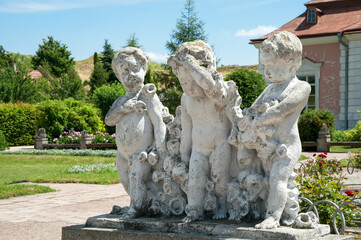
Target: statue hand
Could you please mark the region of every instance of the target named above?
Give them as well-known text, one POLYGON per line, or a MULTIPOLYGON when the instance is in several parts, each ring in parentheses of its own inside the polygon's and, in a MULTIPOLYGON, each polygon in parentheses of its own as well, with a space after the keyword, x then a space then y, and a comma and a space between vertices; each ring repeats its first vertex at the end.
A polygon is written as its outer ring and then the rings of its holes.
POLYGON ((142 101, 137 101, 134 106, 133 108, 134 108, 137 113, 141 114, 147 111, 147 107, 145 103, 142 101))

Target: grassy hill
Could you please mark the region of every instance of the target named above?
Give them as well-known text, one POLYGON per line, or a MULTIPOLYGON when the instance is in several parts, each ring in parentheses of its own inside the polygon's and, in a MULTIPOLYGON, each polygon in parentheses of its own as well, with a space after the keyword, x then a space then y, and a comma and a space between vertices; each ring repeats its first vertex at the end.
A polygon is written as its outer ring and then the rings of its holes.
MULTIPOLYGON (((94 67, 93 62, 93 56, 92 56, 84 60, 78 61, 76 61, 75 67, 80 77, 83 81, 88 80, 89 80, 90 77, 94 67)), ((231 66, 225 66, 217 67, 217 71, 219 72, 225 77, 231 72, 238 69, 247 69, 255 71, 258 71, 258 65, 241 66, 233 65, 231 66)), ((149 61, 148 68, 154 70, 152 69, 159 70, 164 70, 164 69, 161 64, 155 62, 149 61)))

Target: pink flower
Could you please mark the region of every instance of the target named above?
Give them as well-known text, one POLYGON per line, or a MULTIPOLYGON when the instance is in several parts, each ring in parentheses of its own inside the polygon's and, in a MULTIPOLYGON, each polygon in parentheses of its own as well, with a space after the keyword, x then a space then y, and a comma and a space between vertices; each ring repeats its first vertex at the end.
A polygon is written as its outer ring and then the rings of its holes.
POLYGON ((55 138, 54 137, 53 142, 55 142, 59 139, 57 138, 55 138))
POLYGON ((354 196, 354 192, 349 190, 346 190, 345 193, 349 196, 351 197, 354 196))

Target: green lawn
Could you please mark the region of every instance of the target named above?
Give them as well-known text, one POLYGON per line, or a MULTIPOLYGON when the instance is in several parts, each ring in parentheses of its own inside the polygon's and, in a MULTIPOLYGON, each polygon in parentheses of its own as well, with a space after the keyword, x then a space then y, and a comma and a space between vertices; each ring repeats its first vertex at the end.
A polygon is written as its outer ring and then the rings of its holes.
POLYGON ((331 152, 347 153, 348 152, 359 152, 359 153, 361 152, 361 148, 356 148, 348 146, 331 146, 331 152))
POLYGON ((50 182, 55 183, 81 183, 104 184, 110 184, 119 183, 118 173, 115 171, 89 172, 85 173, 68 173, 67 170, 71 167, 77 165, 88 165, 102 163, 104 164, 115 163, 115 157, 74 156, 36 155, 20 155, 0 154, 0 199, 16 196, 34 194, 42 192, 48 192, 54 190, 44 187, 31 185, 13 184, 8 184, 13 182, 28 181, 38 183, 50 182))

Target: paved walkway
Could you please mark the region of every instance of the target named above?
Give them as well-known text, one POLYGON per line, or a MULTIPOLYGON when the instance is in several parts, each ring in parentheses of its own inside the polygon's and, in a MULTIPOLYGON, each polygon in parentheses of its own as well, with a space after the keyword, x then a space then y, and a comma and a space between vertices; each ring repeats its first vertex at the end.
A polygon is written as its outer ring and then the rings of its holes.
POLYGON ((109 213, 114 205, 125 206, 129 205, 129 198, 121 184, 107 185, 81 184, 40 184, 58 190, 55 192, 0 200, 0 240, 56 240, 61 239, 61 227, 71 225, 84 224, 88 217, 109 213))

